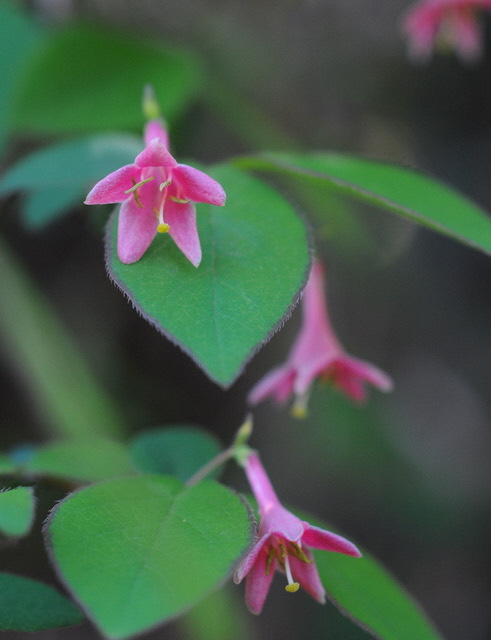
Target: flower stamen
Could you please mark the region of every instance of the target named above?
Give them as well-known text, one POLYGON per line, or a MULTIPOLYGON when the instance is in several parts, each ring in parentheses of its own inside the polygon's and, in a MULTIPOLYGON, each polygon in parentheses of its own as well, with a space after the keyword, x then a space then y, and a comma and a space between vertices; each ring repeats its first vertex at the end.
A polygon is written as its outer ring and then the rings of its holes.
POLYGON ((288 583, 285 588, 286 591, 293 593, 299 590, 300 586, 298 582, 294 581, 292 575, 287 551, 284 543, 280 541, 279 546, 281 553, 281 562, 283 566, 288 583))
POLYGON ((155 176, 152 176, 137 183, 133 177, 132 180, 133 185, 129 190, 124 191, 125 194, 129 194, 133 193, 136 203, 139 208, 144 208, 140 200, 139 195, 137 190, 143 185, 153 180, 155 176))

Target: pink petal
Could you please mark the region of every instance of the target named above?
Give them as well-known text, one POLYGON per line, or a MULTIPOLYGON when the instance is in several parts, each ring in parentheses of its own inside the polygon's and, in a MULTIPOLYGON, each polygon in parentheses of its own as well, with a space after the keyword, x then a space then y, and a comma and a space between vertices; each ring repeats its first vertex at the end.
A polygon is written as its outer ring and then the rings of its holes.
POLYGON ((104 204, 124 202, 128 197, 128 193, 124 193, 131 188, 133 184, 139 182, 141 178, 141 172, 134 164, 124 166, 114 172, 111 173, 96 184, 89 193, 84 204, 104 204))
POLYGON ((119 259, 126 264, 130 264, 139 260, 151 243, 156 234, 157 228, 157 220, 155 215, 150 207, 139 208, 134 198, 130 196, 122 205, 119 213, 117 251, 119 259))
POLYGON ((239 584, 245 576, 249 573, 264 545, 269 539, 269 534, 265 534, 257 541, 251 550, 242 561, 234 573, 234 583, 239 584))
POLYGON ((365 361, 354 358, 350 356, 345 355, 341 358, 339 358, 335 366, 337 370, 335 374, 335 378, 337 383, 346 388, 353 384, 357 380, 361 383, 365 381, 369 383, 384 392, 390 392, 393 388, 393 381, 385 372, 373 365, 365 361))
POLYGON ((462 59, 466 61, 472 61, 477 59, 481 54, 481 44, 482 36, 479 23, 476 16, 468 14, 464 9, 455 20, 456 47, 462 59))
POLYGON ((286 366, 278 367, 274 369, 269 373, 253 387, 248 396, 248 402, 254 405, 260 402, 269 395, 274 395, 278 402, 284 402, 291 394, 293 390, 293 385, 295 372, 290 366, 286 366))
POLYGON ((156 139, 168 149, 169 147, 169 141, 167 132, 164 127, 163 121, 160 119, 155 119, 148 122, 145 127, 144 137, 145 145, 148 146, 152 140, 156 139))
POLYGON ((135 158, 135 165, 142 168, 149 167, 174 166, 176 162, 165 146, 156 138, 151 141, 139 155, 135 158))
POLYGON ((293 577, 308 594, 321 604, 325 604, 325 590, 322 584, 315 564, 310 553, 307 549, 303 549, 304 552, 313 562, 307 563, 289 554, 289 559, 292 575, 293 577))
POLYGON ((326 530, 304 523, 306 528, 302 538, 302 543, 310 547, 326 551, 331 551, 345 554, 356 557, 360 557, 362 555, 355 545, 343 537, 326 530))
POLYGON ((267 553, 263 550, 258 557, 255 563, 248 574, 246 580, 245 598, 246 604, 250 611, 255 614, 259 614, 262 609, 274 576, 276 563, 275 558, 271 562, 268 573, 266 573, 267 561, 267 553))
POLYGON ((261 513, 262 517, 260 525, 260 531, 269 533, 271 535, 275 535, 291 542, 299 542, 304 534, 304 524, 299 518, 283 507, 279 504, 271 508, 265 513, 261 513))
POLYGON ((188 199, 194 202, 202 202, 220 206, 225 205, 226 195, 221 185, 205 173, 185 164, 178 164, 173 171, 173 179, 175 180, 179 195, 178 197, 188 199))
POLYGON ((177 203, 170 199, 166 201, 164 209, 164 219, 166 223, 170 225, 169 233, 178 247, 194 266, 198 267, 201 261, 202 255, 199 237, 196 222, 196 209, 192 203, 177 203))

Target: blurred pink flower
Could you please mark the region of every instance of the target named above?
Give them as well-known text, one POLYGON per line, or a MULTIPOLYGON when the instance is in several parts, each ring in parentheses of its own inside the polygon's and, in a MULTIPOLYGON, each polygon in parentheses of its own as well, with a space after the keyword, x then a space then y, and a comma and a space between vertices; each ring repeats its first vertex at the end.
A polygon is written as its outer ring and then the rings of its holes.
POLYGON ((117 249, 119 258, 123 263, 130 264, 139 260, 150 245, 156 234, 168 232, 176 244, 193 265, 197 267, 200 263, 202 254, 196 223, 196 210, 193 202, 202 202, 220 206, 225 203, 225 193, 220 184, 204 173, 190 166, 177 163, 168 150, 168 136, 161 119, 155 118, 147 122, 144 138, 146 147, 136 158, 133 164, 127 165, 110 174, 95 185, 85 200, 86 204, 122 203, 119 215, 117 249))
POLYGON ((453 49, 465 61, 471 61, 476 59, 481 55, 482 41, 482 35, 477 16, 478 9, 491 9, 491 0, 421 0, 408 11, 403 20, 403 30, 409 39, 409 54, 414 59, 425 60, 429 58, 434 48, 453 49))
POLYGON ((306 413, 306 407, 311 386, 315 379, 319 377, 330 381, 354 400, 361 401, 365 399, 365 382, 369 382, 383 391, 390 391, 393 386, 391 378, 378 368, 364 361, 356 359, 346 354, 336 337, 330 324, 325 300, 323 267, 319 261, 315 261, 302 299, 303 319, 301 329, 285 364, 275 368, 253 387, 248 398, 250 404, 256 404, 271 395, 280 403, 284 402, 294 393, 295 399, 292 412, 298 417, 303 417, 306 413))
POLYGON ((260 514, 260 521, 256 543, 236 570, 233 580, 238 584, 246 576, 246 603, 251 612, 257 614, 261 612, 276 570, 283 572, 287 579, 286 591, 296 592, 301 586, 316 600, 322 604, 325 602, 325 592, 309 547, 322 550, 342 553, 356 557, 362 556, 356 546, 341 536, 311 525, 297 517, 281 505, 257 454, 252 453, 248 456, 245 466, 247 477, 258 503, 260 514))

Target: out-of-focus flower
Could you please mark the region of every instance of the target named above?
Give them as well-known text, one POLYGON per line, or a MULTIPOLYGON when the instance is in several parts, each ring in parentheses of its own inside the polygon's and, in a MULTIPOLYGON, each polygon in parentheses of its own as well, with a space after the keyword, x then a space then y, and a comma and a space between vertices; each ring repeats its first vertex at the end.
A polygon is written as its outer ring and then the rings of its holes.
POLYGON ((253 387, 248 397, 250 404, 256 404, 271 395, 280 403, 284 402, 294 393, 295 399, 292 413, 298 418, 306 415, 306 407, 312 384, 317 377, 330 381, 354 400, 361 401, 365 399, 365 382, 370 383, 383 391, 390 391, 393 386, 391 378, 381 370, 367 362, 352 357, 346 354, 336 337, 329 320, 325 298, 323 266, 319 261, 315 261, 302 299, 303 319, 301 329, 285 364, 274 369, 253 387))
POLYGON ((468 62, 476 59, 481 55, 482 43, 482 34, 477 14, 480 9, 491 9, 491 0, 421 0, 406 13, 403 19, 403 31, 407 34, 409 45, 409 55, 415 60, 427 60, 431 55, 433 49, 454 50, 461 59, 468 62))
POLYGON ((361 555, 356 546, 343 537, 323 529, 313 526, 297 517, 282 506, 256 453, 250 453, 245 464, 245 470, 260 511, 260 521, 256 543, 234 573, 234 582, 239 583, 245 576, 246 580, 246 603, 251 612, 257 614, 261 612, 276 570, 283 572, 287 579, 286 591, 296 592, 301 586, 316 600, 322 604, 325 602, 325 591, 309 548, 338 552, 357 557, 361 555))
POLYGON ((199 266, 202 256, 196 221, 195 201, 221 206, 225 203, 226 195, 221 185, 206 174, 190 166, 177 163, 168 150, 168 136, 161 118, 153 118, 146 124, 144 138, 146 147, 136 158, 133 164, 127 165, 108 175, 94 186, 85 200, 86 204, 122 203, 119 215, 117 249, 119 258, 123 263, 130 264, 139 260, 147 249, 157 233, 169 233, 178 247, 194 266, 199 266))

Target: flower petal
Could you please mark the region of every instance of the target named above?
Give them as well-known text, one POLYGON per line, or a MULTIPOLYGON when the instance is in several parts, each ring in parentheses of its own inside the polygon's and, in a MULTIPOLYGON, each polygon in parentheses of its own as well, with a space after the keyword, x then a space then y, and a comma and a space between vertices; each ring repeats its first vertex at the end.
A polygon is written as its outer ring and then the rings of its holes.
POLYGON ((173 171, 173 178, 182 197, 190 200, 194 202, 207 203, 220 206, 225 205, 226 196, 225 192, 220 184, 205 173, 185 164, 178 164, 173 171))
POLYGON ((260 533, 266 533, 278 536, 288 541, 298 543, 303 539, 304 531, 305 527, 303 522, 296 516, 278 503, 278 505, 271 508, 261 514, 262 518, 260 524, 260 533))
POLYGON ((245 598, 246 604, 250 611, 255 614, 259 614, 262 609, 274 576, 275 571, 276 559, 272 560, 267 573, 267 555, 263 549, 247 576, 246 581, 245 598))
POLYGON ((91 205, 94 204, 104 204, 124 202, 129 197, 127 192, 136 183, 140 182, 141 172, 134 164, 126 165, 108 175, 97 183, 92 189, 86 197, 85 204, 91 205))
POLYGON ((118 256, 121 261, 126 264, 130 264, 139 260, 151 243, 156 234, 157 228, 157 220, 155 215, 150 207, 146 207, 140 208, 133 197, 129 197, 122 205, 119 213, 117 246, 118 256))
POLYGON ((245 576, 249 573, 264 545, 270 537, 269 534, 265 534, 255 543, 251 550, 242 561, 239 565, 234 573, 234 577, 233 578, 235 583, 239 584, 245 576))
POLYGON ((277 401, 282 403, 292 394, 295 372, 288 364, 284 366, 275 368, 262 379, 253 387, 248 396, 248 402, 253 405, 260 402, 269 395, 274 395, 277 401))
POLYGON ((175 166, 176 162, 164 144, 161 143, 158 138, 154 138, 135 159, 135 165, 142 168, 146 167, 175 166))
POLYGON ((198 267, 201 261, 202 255, 199 237, 196 222, 196 209, 192 203, 177 203, 170 199, 166 201, 164 209, 164 219, 166 223, 170 225, 169 233, 178 247, 194 266, 198 267))
POLYGON ((304 521, 305 531, 302 538, 302 543, 310 547, 322 550, 343 553, 351 556, 358 557, 362 555, 356 546, 345 538, 329 531, 310 525, 304 521))
POLYGON ((335 384, 343 390, 356 401, 360 401, 364 400, 366 394, 363 382, 368 382, 378 388, 382 391, 387 392, 391 391, 393 387, 393 381, 386 373, 368 362, 351 357, 344 354, 333 363, 333 375, 335 384))
POLYGON ((311 561, 309 564, 289 554, 289 559, 292 575, 293 577, 308 594, 321 604, 325 604, 325 590, 320 579, 316 565, 308 549, 303 549, 304 553, 311 561))

